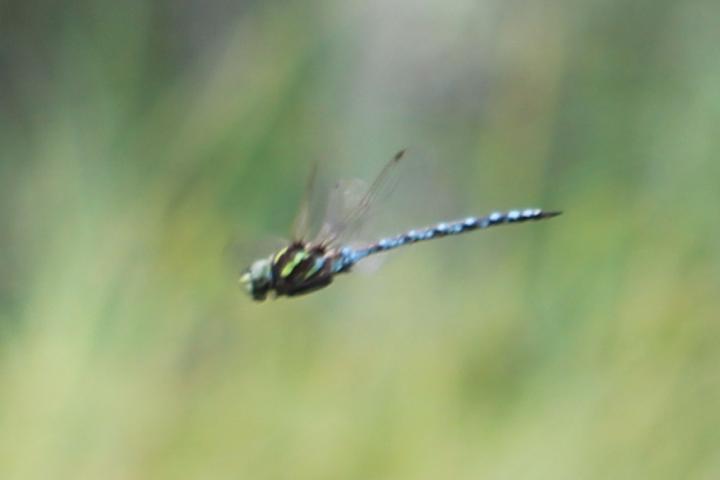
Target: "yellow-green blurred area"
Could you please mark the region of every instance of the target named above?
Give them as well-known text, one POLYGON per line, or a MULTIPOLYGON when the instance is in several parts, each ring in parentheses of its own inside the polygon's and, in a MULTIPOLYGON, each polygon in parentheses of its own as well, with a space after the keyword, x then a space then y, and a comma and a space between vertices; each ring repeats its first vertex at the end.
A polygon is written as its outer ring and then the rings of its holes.
POLYGON ((203 0, 56 1, 0 1, 0 479, 720 479, 720 2, 641 0, 306 2, 203 0), (406 176, 381 213, 391 219, 377 234, 393 234, 428 223, 512 208, 539 207, 565 210, 559 219, 469 234, 397 250, 377 273, 342 275, 331 287, 303 297, 252 303, 237 282, 239 272, 254 258, 233 253, 270 235, 287 235, 309 171, 317 162, 326 178, 372 178, 401 147, 408 147, 406 176))

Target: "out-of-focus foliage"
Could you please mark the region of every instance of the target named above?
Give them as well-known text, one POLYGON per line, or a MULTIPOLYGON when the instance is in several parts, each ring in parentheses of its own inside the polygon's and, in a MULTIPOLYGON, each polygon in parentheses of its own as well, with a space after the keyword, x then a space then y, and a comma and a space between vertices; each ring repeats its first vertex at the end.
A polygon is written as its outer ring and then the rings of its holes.
POLYGON ((0 1, 0 479, 140 479, 518 479, 711 479, 720 477, 720 225, 716 211, 720 201, 720 2, 602 0, 537 2, 406 0, 360 2, 100 1, 0 1), (318 160, 327 176, 371 177, 396 149, 409 145, 412 174, 390 214, 397 231, 426 222, 501 208, 539 206, 566 210, 560 219, 415 246, 395 253, 380 273, 342 277, 332 287, 307 297, 254 304, 235 283, 246 258, 235 259, 233 246, 287 231, 311 164, 318 160))

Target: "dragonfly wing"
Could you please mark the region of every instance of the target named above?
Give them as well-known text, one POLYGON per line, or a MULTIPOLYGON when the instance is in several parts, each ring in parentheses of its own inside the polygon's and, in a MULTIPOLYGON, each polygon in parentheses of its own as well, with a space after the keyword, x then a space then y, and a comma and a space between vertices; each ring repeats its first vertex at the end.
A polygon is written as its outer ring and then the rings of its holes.
POLYGON ((397 182, 397 166, 405 151, 403 149, 390 159, 371 185, 367 186, 364 182, 357 180, 342 181, 338 183, 329 196, 325 220, 315 243, 328 246, 345 240, 357 232, 370 212, 377 204, 379 199, 391 193, 397 182))
POLYGON ((302 199, 300 203, 293 223, 292 234, 292 240, 299 241, 308 240, 311 220, 311 216, 310 212, 312 199, 314 195, 317 172, 317 162, 312 167, 310 174, 308 176, 302 199))
POLYGON ((332 189, 328 197, 325 215, 321 228, 315 242, 317 244, 329 245, 340 238, 342 232, 347 231, 348 227, 347 222, 351 212, 355 209, 367 192, 369 188, 367 183, 359 179, 339 180, 332 189))
MULTIPOLYGON (((385 263, 388 257, 384 254, 380 253, 366 257, 352 266, 352 270, 354 273, 358 273, 362 275, 368 275, 375 274, 385 263)), ((362 249, 367 247, 368 243, 366 242, 354 242, 348 245, 351 249, 362 249)))
POLYGON ((286 239, 274 236, 266 235, 259 241, 250 241, 240 240, 239 238, 247 238, 247 235, 236 235, 234 238, 227 241, 222 253, 223 264, 228 265, 231 270, 232 275, 237 274, 238 269, 243 269, 247 267, 254 261, 261 258, 265 258, 285 247, 291 243, 286 239))

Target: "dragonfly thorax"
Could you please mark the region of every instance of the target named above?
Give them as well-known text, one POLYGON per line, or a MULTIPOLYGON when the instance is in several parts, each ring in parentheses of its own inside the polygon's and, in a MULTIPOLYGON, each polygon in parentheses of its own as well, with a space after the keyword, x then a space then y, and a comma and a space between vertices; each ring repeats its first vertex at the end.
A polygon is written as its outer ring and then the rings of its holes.
POLYGON ((241 277, 241 281, 245 286, 246 291, 256 300, 261 301, 266 299, 270 290, 277 296, 296 296, 322 288, 330 284, 334 275, 342 270, 334 270, 335 265, 345 264, 339 260, 339 254, 333 250, 327 250, 324 246, 312 244, 300 241, 296 241, 265 259, 256 260, 244 273, 241 277))

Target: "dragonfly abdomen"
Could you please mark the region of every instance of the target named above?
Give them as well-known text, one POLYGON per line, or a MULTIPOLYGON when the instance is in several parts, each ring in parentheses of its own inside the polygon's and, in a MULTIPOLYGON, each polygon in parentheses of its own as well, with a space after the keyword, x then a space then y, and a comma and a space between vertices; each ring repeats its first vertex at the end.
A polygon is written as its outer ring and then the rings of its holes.
POLYGON ((340 250, 340 254, 333 264, 333 271, 337 273, 346 271, 357 262, 370 255, 395 249, 410 244, 434 239, 452 235, 457 235, 478 229, 482 229, 498 225, 519 223, 550 218, 558 215, 562 212, 546 212, 540 209, 526 209, 503 212, 495 212, 483 217, 468 217, 464 219, 450 222, 442 222, 427 228, 411 230, 403 234, 384 238, 363 248, 353 249, 346 247, 340 250))

